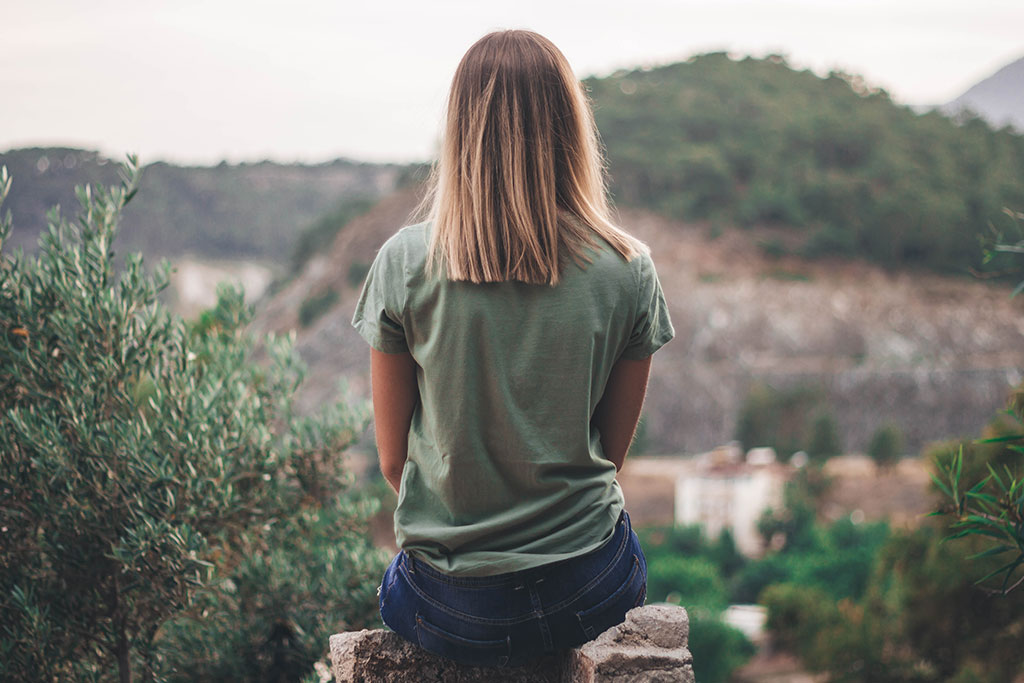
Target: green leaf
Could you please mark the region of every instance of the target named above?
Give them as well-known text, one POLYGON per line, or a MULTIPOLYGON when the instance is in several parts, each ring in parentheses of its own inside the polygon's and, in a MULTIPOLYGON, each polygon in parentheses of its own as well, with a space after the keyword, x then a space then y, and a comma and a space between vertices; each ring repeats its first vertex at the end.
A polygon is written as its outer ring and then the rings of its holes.
POLYGON ((992 437, 978 440, 978 443, 986 444, 1003 443, 1014 441, 1024 440, 1024 434, 1014 434, 1012 435, 1007 435, 996 437, 992 437))
POLYGON ((975 559, 980 559, 1000 554, 1009 551, 1016 550, 1015 546, 1003 544, 1004 545, 998 545, 981 552, 974 554, 968 556, 968 559, 974 560, 975 559))

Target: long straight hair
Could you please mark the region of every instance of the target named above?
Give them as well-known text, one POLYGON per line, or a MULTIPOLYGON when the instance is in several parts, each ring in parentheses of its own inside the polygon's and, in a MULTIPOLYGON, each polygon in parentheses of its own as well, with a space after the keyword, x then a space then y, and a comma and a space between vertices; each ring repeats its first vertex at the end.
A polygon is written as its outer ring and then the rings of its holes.
POLYGON ((602 155, 589 100, 563 54, 547 39, 531 31, 511 30, 489 33, 470 47, 458 66, 449 93, 441 152, 432 170, 429 188, 421 208, 431 222, 428 268, 433 271, 443 264, 448 279, 475 283, 512 281, 556 285, 563 265, 570 260, 588 262, 583 250, 600 236, 627 261, 648 248, 611 222, 602 155))

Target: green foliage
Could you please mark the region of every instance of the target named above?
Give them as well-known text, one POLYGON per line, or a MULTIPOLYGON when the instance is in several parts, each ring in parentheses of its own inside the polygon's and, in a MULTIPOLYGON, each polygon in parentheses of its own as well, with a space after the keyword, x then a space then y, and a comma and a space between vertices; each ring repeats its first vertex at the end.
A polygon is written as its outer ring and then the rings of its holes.
POLYGON ((858 252, 858 246, 856 240, 856 236, 853 231, 843 230, 833 225, 825 223, 813 232, 801 248, 801 254, 808 258, 836 257, 845 258, 856 256, 858 252))
MULTIPOLYGON (((364 198, 378 197, 393 188, 404 167, 354 162, 341 159, 317 165, 281 164, 268 161, 236 164, 222 163, 212 167, 184 167, 157 161, 144 168, 144 192, 123 211, 120 241, 122 249, 142 251, 149 257, 195 253, 218 258, 252 258, 287 263, 288 256, 322 243, 332 228, 325 225, 323 234, 315 230, 325 212, 343 214, 351 198, 353 211, 364 198), (304 244, 296 245, 300 230, 308 224, 314 233, 298 238, 304 244)), ((56 204, 71 212, 77 204, 74 189, 77 185, 115 184, 119 178, 116 165, 96 152, 64 148, 26 148, 0 153, 0 165, 6 165, 16 180, 7 204, 19 229, 11 243, 33 253, 38 236, 46 230, 45 212, 56 204)))
POLYGON ((967 444, 938 444, 929 453, 936 461, 935 487, 948 501, 941 512, 954 520, 951 531, 927 525, 917 530, 884 535, 866 525, 837 523, 824 535, 825 551, 817 557, 783 552, 747 566, 737 577, 736 585, 751 584, 750 576, 784 577, 787 586, 768 586, 760 597, 769 610, 768 626, 779 645, 798 653, 809 669, 824 672, 834 681, 932 683, 951 681, 1009 681, 1024 669, 1024 652, 1020 648, 1020 634, 1024 632, 1024 591, 1010 591, 1021 581, 1019 571, 1022 491, 1019 483, 1020 439, 1023 434, 1022 397, 1018 389, 1011 411, 992 420, 981 440, 967 444), (852 577, 867 578, 859 590, 837 591, 844 582, 856 589, 852 577), (802 557, 806 560, 803 571, 793 560, 802 557), (977 587, 994 581, 993 591, 977 587))
POLYGON ((703 609, 715 614, 723 610, 728 604, 725 586, 715 566, 708 559, 671 555, 663 555, 648 559, 648 573, 647 586, 649 601, 667 601, 685 605, 691 609, 703 609))
POLYGON ((374 205, 374 199, 358 196, 345 199, 332 209, 318 218, 301 232, 292 250, 290 261, 290 274, 294 275, 302 269, 312 256, 330 246, 341 229, 353 219, 369 210, 374 205))
MULTIPOLYGON (((181 626, 164 626, 188 615, 236 625, 250 638, 248 654, 307 663, 322 653, 322 623, 328 614, 352 628, 371 623, 375 602, 369 590, 384 563, 365 538, 365 519, 371 508, 351 497, 339 457, 360 431, 365 418, 339 403, 314 418, 295 419, 291 401, 304 373, 289 339, 265 338, 267 365, 252 363, 253 341, 243 330, 251 315, 240 290, 222 289, 217 307, 192 326, 166 312, 157 299, 168 280, 169 263, 150 276, 136 253, 115 264, 113 248, 120 211, 135 192, 139 167, 131 158, 122 187, 79 189, 82 212, 73 223, 52 212, 35 258, 0 251, 0 580, 0 678, 7 680, 60 680, 163 679, 184 659, 173 657, 172 641, 182 642, 181 626), (306 534, 324 531, 333 536, 310 543, 306 534), (238 599, 241 591, 259 595, 259 601, 238 599), (293 598, 298 601, 290 612, 282 605, 293 598)), ((10 214, 0 225, 0 250, 9 244, 10 214)), ((4 170, 0 196, 10 184, 4 170)), ((204 653, 222 644, 207 642, 204 653)))
POLYGON ((770 238, 758 241, 758 246, 763 254, 770 258, 777 259, 788 254, 789 250, 783 241, 777 238, 770 238))
MULTIPOLYGON (((991 421, 979 442, 957 445, 954 453, 952 448, 939 446, 935 455, 938 476, 932 475, 933 483, 946 498, 946 504, 935 513, 953 517, 949 540, 966 537, 987 538, 987 547, 973 559, 1004 558, 1010 553, 1009 561, 994 569, 980 579, 978 583, 1001 576, 1003 580, 997 592, 1005 594, 1024 584, 1024 476, 1020 470, 1024 453, 1024 383, 1013 391, 1008 410, 991 421)), ((1001 232, 993 231, 995 235, 982 239, 986 262, 1003 256, 1009 257, 1015 273, 1024 269, 1024 240, 1010 243, 1001 232)), ((1024 215, 1007 210, 1018 238, 1023 234, 1019 222, 1024 215)), ((1024 290, 1023 280, 1013 291, 1011 298, 1024 290)))
POLYGON ((386 558, 366 544, 353 544, 351 539, 365 536, 365 521, 377 507, 376 499, 338 497, 273 523, 262 540, 239 548, 234 558, 220 563, 226 578, 214 589, 200 593, 191 610, 172 619, 163 629, 159 647, 168 681, 299 681, 323 656, 330 634, 378 624, 376 589, 386 558))
POLYGON ((731 680, 732 672, 746 663, 755 652, 756 648, 742 633, 719 619, 700 615, 691 615, 688 647, 695 653, 693 667, 695 678, 702 683, 726 683, 731 680))
POLYGON ((333 287, 329 287, 324 290, 316 294, 311 295, 302 301, 298 312, 299 322, 304 327, 308 327, 333 307, 337 301, 339 296, 337 291, 333 287))
POLYGON ((752 386, 743 402, 737 419, 736 438, 746 448, 769 446, 785 457, 810 446, 811 422, 822 402, 821 392, 817 388, 801 385, 784 388, 777 388, 767 384, 760 383, 752 386))
POLYGON ((824 459, 842 454, 843 450, 837 422, 831 413, 822 411, 816 414, 811 422, 810 433, 807 439, 807 446, 806 451, 811 458, 824 459))
POLYGON ((805 467, 798 472, 796 476, 787 483, 784 490, 784 504, 782 510, 765 510, 758 522, 758 532, 762 537, 765 547, 778 547, 780 539, 782 552, 809 551, 821 546, 820 531, 816 525, 816 511, 817 501, 827 484, 820 467, 805 467))
POLYGON ((931 478, 948 502, 934 514, 952 516, 950 540, 966 537, 984 537, 988 546, 971 559, 1002 558, 1000 565, 978 580, 979 585, 994 578, 999 586, 997 592, 1005 594, 1024 584, 1024 478, 1021 473, 1022 456, 1024 452, 1024 385, 1017 389, 1011 402, 1011 410, 994 420, 987 428, 988 435, 974 444, 960 445, 952 458, 941 452, 936 456, 937 474, 931 478), (980 470, 983 464, 988 474, 982 478, 980 470))
POLYGON ((705 219, 742 226, 775 225, 791 229, 795 246, 807 256, 858 256, 893 267, 913 266, 964 272, 976 264, 972 249, 977 231, 1005 206, 1024 206, 1024 137, 1007 130, 995 131, 978 118, 955 122, 935 112, 921 115, 893 102, 884 91, 867 87, 861 78, 836 71, 823 79, 809 71, 795 71, 779 58, 733 60, 724 53, 700 55, 682 63, 587 80, 613 177, 612 190, 618 203, 640 206, 682 219, 705 219))
POLYGON ((876 430, 869 444, 868 451, 869 456, 881 467, 890 467, 897 463, 901 456, 901 451, 903 447, 903 433, 896 424, 888 423, 876 430))
POLYGON ((802 532, 801 543, 784 547, 783 551, 770 553, 759 560, 747 564, 734 579, 731 586, 731 602, 754 603, 765 589, 776 584, 785 583, 816 588, 828 594, 833 601, 845 598, 859 598, 865 591, 871 575, 876 554, 889 538, 890 531, 887 524, 853 524, 847 517, 823 528, 810 521, 805 523, 810 527, 802 532))
POLYGON ((678 527, 651 527, 637 530, 648 561, 648 602, 665 601, 686 606, 690 616, 690 632, 689 645, 692 651, 700 653, 701 663, 694 661, 694 671, 701 681, 728 681, 731 672, 745 663, 754 652, 754 647, 743 634, 722 622, 719 616, 729 602, 725 582, 745 565, 746 559, 738 553, 731 533, 725 530, 714 542, 707 539, 698 525, 678 527))
POLYGON ((368 263, 360 261, 355 261, 350 264, 347 275, 347 281, 352 287, 357 288, 361 286, 369 272, 371 265, 368 263))
MULTIPOLYGON (((1024 229, 1021 224, 1024 219, 1024 214, 1004 207, 1003 212, 1009 219, 1009 225, 1005 232, 1001 229, 991 224, 989 232, 982 236, 981 243, 983 254, 983 262, 990 267, 1000 269, 1004 275, 1018 276, 1024 269, 1024 229)), ((1024 291, 1024 280, 1020 280, 1011 294, 1011 299, 1024 291)))
POLYGON ((872 577, 862 598, 831 603, 801 587, 767 589, 763 597, 769 609, 769 626, 780 643, 793 648, 811 669, 828 673, 832 681, 935 683, 956 680, 1011 681, 1024 664, 1019 635, 1024 626, 1024 593, 1001 597, 981 594, 967 576, 972 559, 942 540, 940 531, 929 528, 895 534, 879 553, 872 577))
POLYGON ((814 641, 818 633, 835 623, 839 618, 835 598, 820 588, 806 586, 802 584, 780 582, 765 588, 758 601, 767 609, 766 629, 770 631, 775 644, 786 651, 797 652, 806 644, 814 641))

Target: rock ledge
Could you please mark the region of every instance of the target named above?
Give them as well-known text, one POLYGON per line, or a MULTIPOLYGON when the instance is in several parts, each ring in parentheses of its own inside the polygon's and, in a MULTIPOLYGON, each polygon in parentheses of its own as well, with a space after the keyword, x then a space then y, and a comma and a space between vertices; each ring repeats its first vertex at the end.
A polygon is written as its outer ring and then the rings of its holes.
POLYGON ((334 677, 339 683, 403 683, 410 681, 436 683, 693 683, 692 658, 687 646, 689 621, 685 608, 669 605, 651 605, 632 609, 623 623, 610 629, 581 647, 541 659, 526 667, 506 669, 493 669, 463 666, 426 652, 392 632, 383 629, 341 633, 330 637, 330 652, 334 677))

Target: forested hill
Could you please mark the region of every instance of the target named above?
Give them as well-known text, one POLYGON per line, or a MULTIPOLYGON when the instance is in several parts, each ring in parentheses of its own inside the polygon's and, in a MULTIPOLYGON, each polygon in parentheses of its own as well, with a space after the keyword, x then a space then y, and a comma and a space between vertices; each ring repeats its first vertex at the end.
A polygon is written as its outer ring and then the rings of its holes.
MULTIPOLYGON (((210 257, 242 257, 284 262, 291 256, 301 230, 348 199, 375 199, 393 190, 404 172, 404 167, 339 160, 319 165, 284 164, 265 162, 205 167, 186 167, 157 162, 144 167, 140 191, 125 210, 118 245, 119 251, 142 251, 148 258, 192 253, 210 257)), ((0 166, 6 165, 12 177, 12 190, 2 209, 12 211, 14 227, 11 244, 33 251, 49 208, 59 204, 65 215, 74 216, 78 209, 73 187, 90 183, 112 184, 118 182, 118 164, 92 151, 64 148, 27 148, 0 153, 0 166)))
POLYGON ((859 77, 835 72, 823 79, 810 71, 793 71, 781 57, 735 60, 719 52, 658 68, 637 70, 586 81, 595 104, 595 114, 609 157, 613 192, 617 203, 652 209, 674 219, 709 219, 714 226, 778 226, 769 248, 810 256, 827 255, 863 257, 888 266, 922 266, 947 271, 963 271, 979 263, 977 235, 1001 220, 1004 206, 1024 211, 1024 138, 1007 130, 995 131, 979 118, 958 123, 936 112, 920 115, 893 102, 886 92, 868 87, 859 77))

